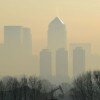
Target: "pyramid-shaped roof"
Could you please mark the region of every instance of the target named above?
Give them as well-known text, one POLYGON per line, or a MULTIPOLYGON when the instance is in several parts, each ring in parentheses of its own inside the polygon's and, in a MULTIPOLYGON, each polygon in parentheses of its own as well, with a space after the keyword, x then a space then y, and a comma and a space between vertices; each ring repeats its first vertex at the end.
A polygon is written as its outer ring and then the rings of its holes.
POLYGON ((55 17, 50 23, 50 25, 64 25, 64 23, 59 17, 55 17))

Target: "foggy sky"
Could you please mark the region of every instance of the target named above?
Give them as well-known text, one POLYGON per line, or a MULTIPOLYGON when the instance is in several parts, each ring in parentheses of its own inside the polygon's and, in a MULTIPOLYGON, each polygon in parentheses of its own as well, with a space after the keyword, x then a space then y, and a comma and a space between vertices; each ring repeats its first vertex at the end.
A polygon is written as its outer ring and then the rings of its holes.
POLYGON ((100 27, 99 29, 100 23, 100 1, 98 0, 0 0, 0 39, 2 43, 3 41, 3 26, 6 25, 20 25, 30 27, 32 31, 33 41, 33 52, 34 54, 38 52, 42 48, 46 47, 46 43, 48 25, 49 23, 54 17, 58 16, 63 20, 66 25, 68 33, 68 39, 69 43, 72 42, 87 42, 92 43, 93 47, 93 51, 99 53, 100 49, 100 38, 99 40, 100 34, 100 27))

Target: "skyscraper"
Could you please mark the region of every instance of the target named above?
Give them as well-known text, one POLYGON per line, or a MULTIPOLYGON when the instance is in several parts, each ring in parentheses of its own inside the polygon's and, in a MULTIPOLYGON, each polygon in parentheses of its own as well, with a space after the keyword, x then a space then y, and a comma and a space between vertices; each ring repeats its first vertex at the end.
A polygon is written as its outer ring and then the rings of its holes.
POLYGON ((73 69, 74 77, 79 76, 77 75, 82 74, 85 70, 85 59, 86 61, 85 56, 85 50, 81 47, 76 47, 73 51, 73 69))
POLYGON ((21 36, 22 30, 22 26, 5 26, 4 29, 4 43, 5 47, 10 48, 14 48, 12 49, 16 48, 19 48, 21 45, 21 36))
POLYGON ((22 51, 22 46, 24 50, 23 50, 27 55, 27 53, 30 54, 28 53, 32 54, 32 39, 31 32, 29 28, 24 28, 21 26, 5 26, 4 29, 4 45, 10 52, 11 50, 11 53, 15 51, 19 52, 22 51))
POLYGON ((73 76, 73 70, 72 72, 73 66, 73 50, 78 47, 80 47, 84 49, 85 51, 85 66, 87 71, 87 67, 88 69, 91 65, 90 62, 91 64, 90 60, 91 50, 91 44, 89 43, 71 43, 69 49, 69 64, 70 68, 69 66, 70 74, 69 72, 70 76, 73 76))
POLYGON ((50 22, 48 29, 48 48, 51 50, 56 50, 60 48, 65 48, 66 46, 66 29, 65 25, 61 19, 57 17, 55 19, 50 22))
POLYGON ((56 66, 55 68, 56 64, 56 50, 60 49, 61 48, 66 48, 66 27, 64 23, 59 17, 55 17, 49 24, 48 29, 47 40, 48 44, 47 42, 47 48, 51 51, 52 55, 52 72, 55 77, 56 73, 55 75, 56 72, 56 66))
POLYGON ((47 79, 50 79, 52 75, 51 68, 51 63, 52 65, 51 58, 51 52, 47 49, 43 49, 40 53, 40 77, 47 79))
POLYGON ((32 39, 31 30, 28 28, 23 28, 22 43, 22 44, 24 48, 25 53, 32 54, 32 39))
POLYGON ((33 73, 32 69, 33 70, 34 70, 33 67, 33 62, 32 47, 32 42, 30 30, 29 28, 23 28, 23 26, 5 26, 4 29, 4 43, 3 48, 2 52, 3 50, 1 57, 2 55, 2 60, 0 61, 0 65, 3 66, 5 72, 7 68, 11 69, 13 72, 17 71, 16 72, 18 71, 20 73, 24 72, 25 74, 28 73, 32 72, 33 73))
POLYGON ((57 50, 56 53, 56 72, 57 80, 61 82, 63 82, 67 80, 68 78, 68 52, 63 48, 61 48, 57 50))
POLYGON ((21 49, 22 51, 21 44, 22 46, 21 39, 22 41, 21 36, 23 31, 22 26, 4 26, 4 49, 5 53, 3 54, 4 58, 4 61, 7 62, 2 64, 6 67, 12 67, 12 69, 17 66, 19 66, 22 58, 22 54, 21 49))

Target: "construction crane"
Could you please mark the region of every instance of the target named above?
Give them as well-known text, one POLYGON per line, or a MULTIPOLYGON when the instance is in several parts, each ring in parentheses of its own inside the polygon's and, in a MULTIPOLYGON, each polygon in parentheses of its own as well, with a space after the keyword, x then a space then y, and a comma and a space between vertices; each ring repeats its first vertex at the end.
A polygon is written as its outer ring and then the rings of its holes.
POLYGON ((62 87, 60 86, 52 90, 48 93, 48 97, 47 100, 56 100, 58 99, 54 97, 54 93, 58 90, 60 90, 62 94, 61 93, 60 97, 64 97, 64 93, 62 87))

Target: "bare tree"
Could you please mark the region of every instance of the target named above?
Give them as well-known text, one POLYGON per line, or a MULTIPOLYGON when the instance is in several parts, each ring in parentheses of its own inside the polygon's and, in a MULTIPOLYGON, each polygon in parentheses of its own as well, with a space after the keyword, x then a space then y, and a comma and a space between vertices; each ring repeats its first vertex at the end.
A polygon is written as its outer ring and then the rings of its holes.
POLYGON ((4 100, 4 85, 2 79, 0 82, 0 100, 4 100))
POLYGON ((27 96, 28 88, 28 81, 26 77, 22 77, 24 78, 21 78, 20 84, 21 88, 20 91, 21 89, 21 97, 25 100, 27 100, 27 96))
POLYGON ((15 78, 13 78, 13 81, 12 88, 14 100, 16 100, 20 98, 19 95, 20 97, 19 92, 20 85, 17 79, 15 78))
POLYGON ((37 77, 34 77, 30 76, 29 79, 29 86, 32 90, 32 94, 34 95, 31 95, 32 100, 36 100, 36 96, 37 84, 38 86, 37 82, 39 81, 37 77))
POLYGON ((47 95, 48 91, 48 89, 49 91, 51 86, 50 82, 46 81, 47 80, 42 80, 36 77, 30 76, 29 78, 23 77, 19 80, 17 78, 11 77, 7 77, 1 80, 0 81, 0 100, 46 100, 47 95))
POLYGON ((70 92, 71 92, 71 96, 75 99, 72 100, 93 100, 94 99, 94 95, 96 90, 95 85, 93 82, 92 76, 91 72, 87 72, 87 73, 80 76, 76 79, 75 80, 73 83, 73 87, 70 92))

